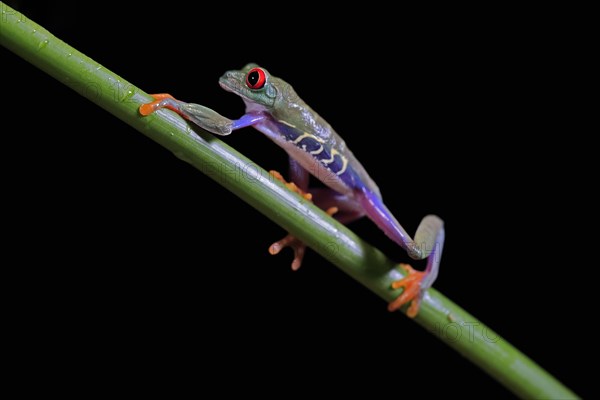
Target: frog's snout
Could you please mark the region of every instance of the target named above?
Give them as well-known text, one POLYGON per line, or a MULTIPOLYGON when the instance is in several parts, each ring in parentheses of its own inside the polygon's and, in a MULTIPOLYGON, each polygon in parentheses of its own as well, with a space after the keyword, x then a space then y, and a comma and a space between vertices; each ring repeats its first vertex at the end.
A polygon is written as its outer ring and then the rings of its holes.
POLYGON ((226 76, 228 75, 226 73, 224 76, 219 79, 219 85, 224 89, 228 91, 233 91, 231 86, 231 82, 230 77, 226 76))

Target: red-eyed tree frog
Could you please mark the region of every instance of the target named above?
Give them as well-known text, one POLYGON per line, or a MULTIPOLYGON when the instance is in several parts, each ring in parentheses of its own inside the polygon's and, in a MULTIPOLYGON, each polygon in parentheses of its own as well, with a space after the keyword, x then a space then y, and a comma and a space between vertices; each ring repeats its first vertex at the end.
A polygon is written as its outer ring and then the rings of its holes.
MULTIPOLYGON (((405 250, 412 259, 419 260, 427 258, 425 272, 418 271, 403 263, 406 276, 392 284, 393 289, 404 287, 403 292, 387 306, 391 312, 409 303, 407 314, 411 318, 417 315, 420 302, 424 293, 433 283, 438 273, 445 233, 442 220, 434 215, 425 216, 417 229, 414 241, 384 204, 379 189, 363 167, 333 128, 301 99, 289 84, 255 64, 248 64, 241 70, 228 71, 218 80, 221 87, 240 96, 246 104, 246 113, 238 120, 231 120, 204 106, 180 101, 167 94, 152 95, 156 101, 140 106, 139 113, 145 116, 161 108, 171 109, 186 119, 215 134, 228 135, 234 130, 250 126, 265 134, 288 153, 290 162, 290 182, 288 187, 309 199, 344 224, 366 215, 392 240, 405 250), (309 175, 313 175, 325 184, 326 188, 308 189, 309 175)), ((294 250, 293 270, 297 270, 301 265, 306 246, 291 235, 287 236, 269 247, 271 254, 277 254, 283 248, 289 246, 294 250)))

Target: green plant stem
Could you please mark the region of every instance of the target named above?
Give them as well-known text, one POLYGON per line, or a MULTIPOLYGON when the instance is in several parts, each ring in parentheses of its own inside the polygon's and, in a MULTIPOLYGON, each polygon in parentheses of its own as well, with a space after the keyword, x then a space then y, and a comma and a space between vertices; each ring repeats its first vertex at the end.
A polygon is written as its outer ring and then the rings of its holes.
MULTIPOLYGON (((1 2, 0 39, 2 45, 157 142, 225 187, 285 229, 297 236, 324 257, 386 301, 392 301, 400 292, 389 289, 391 282, 403 276, 395 264, 344 226, 340 224, 319 209, 288 190, 265 171, 214 136, 197 128, 192 131, 189 124, 169 110, 162 110, 148 117, 138 115, 138 105, 153 100, 147 94, 68 45, 22 14, 1 2)), ((423 300, 419 315, 413 320, 479 366, 517 395, 524 398, 578 398, 575 394, 523 354, 475 318, 434 289, 430 289, 423 300)))

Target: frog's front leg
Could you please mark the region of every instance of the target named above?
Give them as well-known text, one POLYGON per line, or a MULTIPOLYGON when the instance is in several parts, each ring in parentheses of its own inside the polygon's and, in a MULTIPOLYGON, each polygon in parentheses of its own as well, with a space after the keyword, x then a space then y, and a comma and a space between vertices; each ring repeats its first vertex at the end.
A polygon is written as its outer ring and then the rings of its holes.
POLYGON ((166 108, 175 112, 204 129, 212 133, 219 135, 228 135, 234 130, 249 126, 261 121, 265 116, 261 114, 253 114, 249 113, 244 115, 238 120, 231 120, 221 115, 215 111, 199 104, 191 103, 187 103, 176 99, 168 93, 150 95, 156 100, 140 106, 139 111, 141 115, 146 116, 162 108, 166 108))
MULTIPOLYGON (((286 181, 278 171, 270 171, 271 175, 282 182, 291 190, 299 194, 307 200, 312 201, 329 215, 334 217, 344 224, 361 217, 363 214, 355 201, 349 201, 346 196, 340 195, 336 192, 327 188, 322 188, 308 189, 309 175, 308 171, 301 166, 297 161, 290 157, 289 159, 290 165, 290 182, 286 181)), ((284 238, 273 243, 269 248, 269 252, 273 255, 277 254, 286 247, 291 247, 294 253, 294 258, 292 262, 292 269, 297 271, 300 267, 306 250, 306 245, 292 234, 288 233, 284 238)))

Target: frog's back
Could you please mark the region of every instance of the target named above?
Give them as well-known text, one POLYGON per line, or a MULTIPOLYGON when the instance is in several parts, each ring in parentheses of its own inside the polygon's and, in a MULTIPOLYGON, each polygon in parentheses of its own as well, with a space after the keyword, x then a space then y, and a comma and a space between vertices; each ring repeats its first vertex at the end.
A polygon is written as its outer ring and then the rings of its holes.
POLYGON ((285 107, 277 107, 271 113, 272 118, 270 131, 276 131, 275 135, 264 132, 288 152, 289 156, 296 160, 314 176, 328 186, 343 194, 349 194, 354 190, 361 190, 365 187, 381 198, 379 189, 362 165, 347 146, 345 142, 325 120, 298 97, 298 96, 288 84, 286 92, 281 94, 284 98, 285 107))
POLYGON ((381 198, 381 194, 379 188, 367 172, 363 166, 348 147, 343 139, 333 131, 333 135, 337 137, 338 146, 347 159, 350 166, 355 175, 352 183, 354 188, 359 189, 365 187, 377 195, 377 197, 381 198))
POLYGON ((346 145, 344 141, 325 120, 302 100, 289 83, 270 75, 271 87, 276 89, 276 94, 271 105, 259 104, 251 99, 245 99, 247 113, 261 113, 269 116, 254 127, 265 134, 284 149, 287 153, 310 173, 326 185, 342 194, 352 195, 354 191, 368 189, 380 198, 380 191, 365 169, 346 145))

